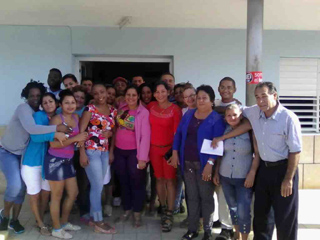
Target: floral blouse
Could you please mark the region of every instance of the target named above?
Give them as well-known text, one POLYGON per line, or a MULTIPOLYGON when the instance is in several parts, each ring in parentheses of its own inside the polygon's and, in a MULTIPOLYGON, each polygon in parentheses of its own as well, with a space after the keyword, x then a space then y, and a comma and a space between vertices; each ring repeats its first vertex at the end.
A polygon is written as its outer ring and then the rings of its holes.
POLYGON ((105 115, 99 112, 97 108, 93 105, 88 105, 85 110, 85 111, 89 111, 91 114, 91 118, 88 125, 87 129, 88 135, 88 139, 85 143, 85 146, 86 150, 91 150, 108 151, 109 147, 108 141, 102 134, 103 130, 111 130, 115 125, 115 118, 117 114, 117 112, 115 108, 111 106, 110 107, 110 115, 105 115))

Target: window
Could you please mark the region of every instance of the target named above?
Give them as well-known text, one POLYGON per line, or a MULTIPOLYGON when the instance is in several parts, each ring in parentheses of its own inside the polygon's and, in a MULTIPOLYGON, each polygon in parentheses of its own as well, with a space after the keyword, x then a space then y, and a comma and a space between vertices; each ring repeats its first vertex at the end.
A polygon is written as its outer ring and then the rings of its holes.
POLYGON ((280 58, 280 77, 279 98, 281 103, 286 107, 296 113, 299 118, 303 133, 319 133, 320 128, 319 123, 319 111, 320 83, 320 59, 312 58, 280 58))

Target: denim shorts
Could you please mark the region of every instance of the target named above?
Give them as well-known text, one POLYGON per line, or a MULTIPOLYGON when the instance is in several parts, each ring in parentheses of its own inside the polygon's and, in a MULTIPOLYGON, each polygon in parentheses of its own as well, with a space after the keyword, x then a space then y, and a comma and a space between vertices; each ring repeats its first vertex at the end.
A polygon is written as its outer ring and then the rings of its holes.
POLYGON ((74 169, 73 159, 57 157, 47 153, 44 160, 44 166, 45 178, 46 180, 55 181, 61 181, 66 179, 71 178, 76 176, 75 167, 74 169))

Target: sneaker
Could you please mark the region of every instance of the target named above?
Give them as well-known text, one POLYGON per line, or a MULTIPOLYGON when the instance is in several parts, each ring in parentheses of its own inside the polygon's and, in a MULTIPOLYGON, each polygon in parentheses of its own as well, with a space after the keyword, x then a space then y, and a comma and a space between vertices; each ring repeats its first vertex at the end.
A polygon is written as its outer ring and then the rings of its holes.
POLYGON ((52 236, 57 238, 64 239, 71 239, 73 236, 69 233, 67 232, 63 229, 55 230, 55 228, 52 232, 52 236))
POLYGON ((111 205, 106 205, 104 208, 104 212, 107 217, 111 217, 112 215, 112 210, 113 210, 111 205))
POLYGON ((214 222, 212 226, 212 228, 221 228, 221 222, 218 220, 214 222))
POLYGON ((8 230, 9 218, 5 217, 2 216, 2 211, 4 210, 0 210, 0 231, 4 231, 8 230))
POLYGON ((19 234, 23 233, 25 230, 25 228, 20 224, 19 220, 14 220, 16 221, 11 220, 9 225, 9 229, 10 229, 14 231, 14 233, 19 234))
MULTIPOLYGON (((205 232, 203 237, 202 240, 208 240, 212 239, 212 234, 208 232, 205 232)), ((216 239, 217 239, 217 238, 216 237, 216 239)))
POLYGON ((234 236, 234 233, 232 229, 228 230, 229 229, 222 229, 220 234, 214 239, 219 240, 232 240, 234 236))
POLYGON ((188 231, 186 234, 185 233, 181 239, 182 240, 190 240, 195 238, 198 237, 198 233, 196 232, 194 232, 188 231))
POLYGON ((77 225, 74 225, 69 222, 65 224, 61 227, 65 230, 70 231, 76 231, 81 230, 81 227, 77 225))
POLYGON ((119 197, 115 197, 113 200, 113 206, 118 207, 121 205, 121 198, 119 197))
POLYGON ((39 227, 39 231, 41 235, 46 236, 51 236, 51 232, 47 226, 41 226, 43 227, 39 227))

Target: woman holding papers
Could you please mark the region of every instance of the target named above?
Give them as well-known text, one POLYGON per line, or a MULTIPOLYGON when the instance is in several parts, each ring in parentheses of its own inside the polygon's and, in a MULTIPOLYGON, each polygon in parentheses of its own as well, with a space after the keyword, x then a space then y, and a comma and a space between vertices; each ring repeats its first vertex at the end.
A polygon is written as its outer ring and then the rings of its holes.
MULTIPOLYGON (((221 184, 227 203, 229 207, 233 225, 235 226, 236 232, 236 239, 247 240, 250 232, 251 224, 251 213, 250 215, 252 196, 252 188, 259 163, 259 158, 258 149, 257 149, 254 136, 253 135, 254 145, 254 150, 255 154, 253 159, 252 145, 249 133, 245 133, 236 137, 228 139, 224 141, 224 154, 220 163, 220 159, 219 159, 215 170, 214 183, 217 185, 221 184)), ((241 111, 239 105, 235 104, 231 104, 226 107, 225 118, 229 125, 224 132, 227 133, 236 128, 240 125, 242 117, 241 111)))
POLYGON ((173 148, 173 154, 171 163, 175 168, 180 163, 181 171, 184 175, 187 195, 187 199, 189 214, 188 216, 189 222, 188 232, 182 238, 182 240, 189 240, 198 237, 197 229, 200 217, 200 211, 202 210, 204 230, 205 232, 203 240, 210 239, 211 235, 212 217, 214 210, 214 202, 213 198, 214 186, 212 180, 212 169, 217 156, 208 154, 201 153, 200 150, 205 139, 212 139, 212 136, 218 136, 222 135, 225 129, 225 125, 221 116, 216 112, 212 108, 215 97, 213 89, 207 85, 202 85, 196 89, 197 109, 192 109, 185 113, 180 123, 175 136, 173 148))

